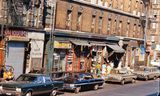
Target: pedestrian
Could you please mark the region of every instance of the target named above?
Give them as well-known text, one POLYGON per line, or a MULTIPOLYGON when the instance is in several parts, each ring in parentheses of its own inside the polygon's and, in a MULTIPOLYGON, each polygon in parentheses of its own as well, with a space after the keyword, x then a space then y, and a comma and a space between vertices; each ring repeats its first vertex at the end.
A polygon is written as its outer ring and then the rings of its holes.
POLYGON ((107 62, 106 73, 106 75, 110 75, 111 70, 112 68, 109 62, 107 62))
POLYGON ((107 68, 105 63, 103 63, 102 66, 102 78, 104 78, 106 74, 106 68, 107 68))
POLYGON ((100 77, 101 73, 101 64, 99 62, 96 66, 97 72, 96 72, 98 77, 100 77))

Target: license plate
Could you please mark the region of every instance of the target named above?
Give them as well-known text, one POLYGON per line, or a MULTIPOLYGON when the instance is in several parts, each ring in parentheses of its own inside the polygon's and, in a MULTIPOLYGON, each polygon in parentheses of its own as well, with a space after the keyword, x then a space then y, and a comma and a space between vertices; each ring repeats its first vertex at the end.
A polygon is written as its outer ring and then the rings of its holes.
POLYGON ((6 95, 13 95, 10 93, 6 93, 6 95))

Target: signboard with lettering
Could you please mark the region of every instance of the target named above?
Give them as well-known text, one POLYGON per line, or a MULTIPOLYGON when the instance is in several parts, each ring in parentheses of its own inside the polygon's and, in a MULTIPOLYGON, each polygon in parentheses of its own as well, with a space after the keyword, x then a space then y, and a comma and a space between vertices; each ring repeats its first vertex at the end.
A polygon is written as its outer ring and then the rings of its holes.
POLYGON ((44 41, 31 40, 31 57, 34 58, 42 58, 43 56, 43 51, 44 41))
POLYGON ((8 39, 10 42, 11 40, 18 41, 22 41, 20 40, 24 41, 28 41, 27 32, 23 31, 13 30, 6 30, 4 33, 5 36, 9 38, 8 39))
POLYGON ((62 42, 54 41, 54 48, 59 48, 66 49, 70 49, 71 47, 71 43, 69 42, 62 42))

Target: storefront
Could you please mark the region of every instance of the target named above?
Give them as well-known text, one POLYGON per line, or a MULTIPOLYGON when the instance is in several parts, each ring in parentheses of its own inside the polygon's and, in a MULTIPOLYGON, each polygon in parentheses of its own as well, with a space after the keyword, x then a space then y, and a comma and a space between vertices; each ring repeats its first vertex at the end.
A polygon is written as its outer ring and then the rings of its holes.
POLYGON ((90 60, 91 60, 90 58, 90 54, 91 46, 88 41, 89 40, 77 39, 72 39, 70 40, 72 44, 72 51, 71 49, 70 54, 74 54, 71 56, 73 56, 72 65, 68 65, 72 67, 72 71, 84 71, 82 72, 90 70, 90 63, 91 65, 90 60))
POLYGON ((4 26, 0 25, 0 66, 4 64, 4 59, 5 45, 3 36, 4 30, 3 32, 3 27, 4 26))
POLYGON ((125 51, 124 49, 117 44, 115 43, 109 43, 111 44, 107 44, 108 58, 109 62, 113 62, 113 67, 116 68, 117 68, 120 62, 122 62, 121 59, 124 55, 125 51))
POLYGON ((5 48, 4 43, 1 37, 0 39, 0 66, 3 65, 4 61, 4 48, 5 50, 4 46, 5 48))
POLYGON ((13 66, 14 70, 14 73, 15 77, 16 77, 23 73, 25 69, 24 68, 25 65, 24 64, 25 48, 26 43, 29 41, 28 37, 27 32, 18 30, 5 30, 4 35, 5 35, 6 45, 6 50, 5 52, 6 56, 6 60, 5 64, 8 65, 13 66))
POLYGON ((61 39, 61 40, 57 38, 55 38, 54 45, 54 66, 53 66, 55 71, 64 71, 68 70, 66 69, 71 70, 68 68, 71 63, 73 58, 72 57, 72 53, 69 51, 73 50, 71 49, 72 47, 71 42, 67 40, 68 41, 61 39))
POLYGON ((33 70, 31 69, 40 70, 42 68, 43 58, 44 44, 44 33, 42 32, 28 32, 28 34, 29 42, 27 47, 30 47, 31 48, 30 52, 30 56, 28 61, 26 65, 26 73, 27 73, 31 70, 33 70))

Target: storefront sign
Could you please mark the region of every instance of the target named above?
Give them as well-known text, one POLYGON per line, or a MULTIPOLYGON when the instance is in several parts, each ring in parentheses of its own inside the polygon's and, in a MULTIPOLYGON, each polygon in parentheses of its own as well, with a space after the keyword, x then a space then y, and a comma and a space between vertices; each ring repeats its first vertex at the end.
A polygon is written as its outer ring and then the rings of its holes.
POLYGON ((20 37, 27 37, 27 33, 24 31, 19 31, 11 30, 7 30, 6 32, 5 30, 5 34, 4 32, 5 36, 9 36, 20 37))
POLYGON ((71 47, 71 43, 67 42, 61 42, 55 41, 54 44, 54 48, 59 48, 66 49, 70 49, 71 47))
POLYGON ((9 30, 5 31, 4 35, 9 38, 6 40, 11 41, 22 41, 20 40, 24 41, 28 41, 27 37, 27 33, 24 31, 18 31, 12 30, 9 30))

